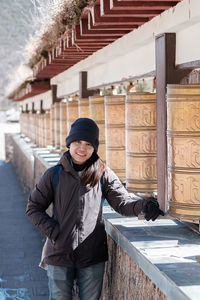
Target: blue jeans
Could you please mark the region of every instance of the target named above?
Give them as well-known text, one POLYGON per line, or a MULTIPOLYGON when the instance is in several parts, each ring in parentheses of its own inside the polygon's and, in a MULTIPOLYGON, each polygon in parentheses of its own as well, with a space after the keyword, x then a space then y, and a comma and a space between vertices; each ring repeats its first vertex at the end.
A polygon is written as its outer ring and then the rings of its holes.
POLYGON ((48 265, 47 269, 47 273, 49 281, 49 294, 50 292, 49 300, 72 300, 73 292, 74 280, 76 279, 77 284, 78 288, 78 292, 79 300, 99 300, 101 294, 105 264, 104 262, 100 263, 84 268, 64 267, 48 265))

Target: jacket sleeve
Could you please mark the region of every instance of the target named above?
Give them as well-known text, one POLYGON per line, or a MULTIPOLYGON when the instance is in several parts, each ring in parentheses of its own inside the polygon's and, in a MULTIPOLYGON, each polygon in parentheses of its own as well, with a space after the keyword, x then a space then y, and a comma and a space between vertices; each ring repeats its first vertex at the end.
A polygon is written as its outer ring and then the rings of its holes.
POLYGON ((46 213, 46 210, 53 201, 54 197, 54 193, 52 183, 53 176, 54 172, 54 168, 49 168, 43 175, 39 181, 30 195, 28 201, 26 212, 27 215, 35 226, 46 236, 52 240, 56 240, 57 237, 59 233, 59 225, 57 221, 46 213))
POLYGON ((127 216, 136 216, 143 211, 145 205, 148 201, 147 199, 143 200, 136 200, 130 197, 129 193, 120 181, 116 174, 110 169, 108 167, 108 172, 106 172, 104 184, 104 194, 106 199, 110 205, 114 210, 122 215, 127 216))

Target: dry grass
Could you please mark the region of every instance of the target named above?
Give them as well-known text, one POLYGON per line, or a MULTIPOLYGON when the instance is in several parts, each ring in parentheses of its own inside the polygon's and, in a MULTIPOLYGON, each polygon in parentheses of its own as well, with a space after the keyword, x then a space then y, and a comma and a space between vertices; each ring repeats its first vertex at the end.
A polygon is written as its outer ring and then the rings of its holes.
POLYGON ((35 11, 34 22, 37 24, 41 24, 40 29, 32 36, 30 38, 25 48, 24 55, 26 63, 32 68, 41 58, 42 56, 46 56, 48 51, 59 42, 59 38, 68 30, 69 30, 75 25, 79 22, 82 11, 89 3, 96 0, 49 0, 45 3, 41 0, 32 0, 35 6, 35 11))
POLYGON ((7 97, 12 98, 16 92, 20 90, 27 82, 33 79, 33 74, 31 70, 37 62, 39 62, 42 57, 46 57, 49 50, 51 50, 53 46, 56 46, 59 42, 60 37, 69 30, 75 25, 79 23, 80 17, 83 9, 88 6, 90 2, 94 2, 97 0, 31 0, 34 6, 34 10, 31 18, 28 23, 26 17, 24 18, 25 22, 24 26, 31 26, 35 29, 35 33, 28 38, 23 54, 24 58, 24 62, 19 65, 12 73, 9 82, 10 82, 6 88, 7 92, 6 91, 7 97))

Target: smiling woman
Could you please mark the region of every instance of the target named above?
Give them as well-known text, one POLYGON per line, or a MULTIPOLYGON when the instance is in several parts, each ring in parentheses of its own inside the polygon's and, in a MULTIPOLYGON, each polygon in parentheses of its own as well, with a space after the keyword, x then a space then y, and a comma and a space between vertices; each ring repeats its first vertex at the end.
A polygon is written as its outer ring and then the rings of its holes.
POLYGON ((26 212, 32 221, 47 237, 43 250, 41 266, 47 269, 47 273, 49 281, 49 286, 50 300, 72 299, 72 289, 75 278, 79 289, 79 300, 99 300, 100 298, 104 273, 105 262, 108 258, 107 240, 103 217, 102 200, 106 199, 112 208, 122 215, 131 216, 138 215, 141 211, 145 212, 145 218, 155 220, 161 212, 158 204, 148 199, 140 200, 136 201, 132 199, 127 191, 116 175, 105 163, 98 155, 99 137, 99 129, 96 123, 92 119, 86 118, 79 118, 72 125, 69 133, 66 139, 66 145, 70 150, 65 152, 56 166, 48 169, 43 175, 33 191, 30 195, 26 212), (46 210, 53 201, 53 216, 46 215, 46 210), (55 176, 59 166, 59 179, 56 185, 58 188, 54 189, 55 176))
POLYGON ((70 144, 70 150, 69 150, 72 157, 73 162, 77 164, 84 164, 91 156, 94 150, 94 147, 89 143, 85 141, 75 141, 70 144))

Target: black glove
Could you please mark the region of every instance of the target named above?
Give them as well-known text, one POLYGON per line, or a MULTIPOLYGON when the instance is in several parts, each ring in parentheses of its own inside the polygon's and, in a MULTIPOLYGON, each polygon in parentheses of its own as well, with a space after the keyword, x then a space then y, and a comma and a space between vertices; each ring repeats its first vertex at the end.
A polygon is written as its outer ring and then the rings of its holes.
POLYGON ((164 216, 164 212, 163 211, 159 209, 159 203, 153 198, 149 198, 148 202, 145 205, 143 210, 144 214, 146 220, 148 221, 150 220, 155 221, 158 216, 160 215, 164 216))

